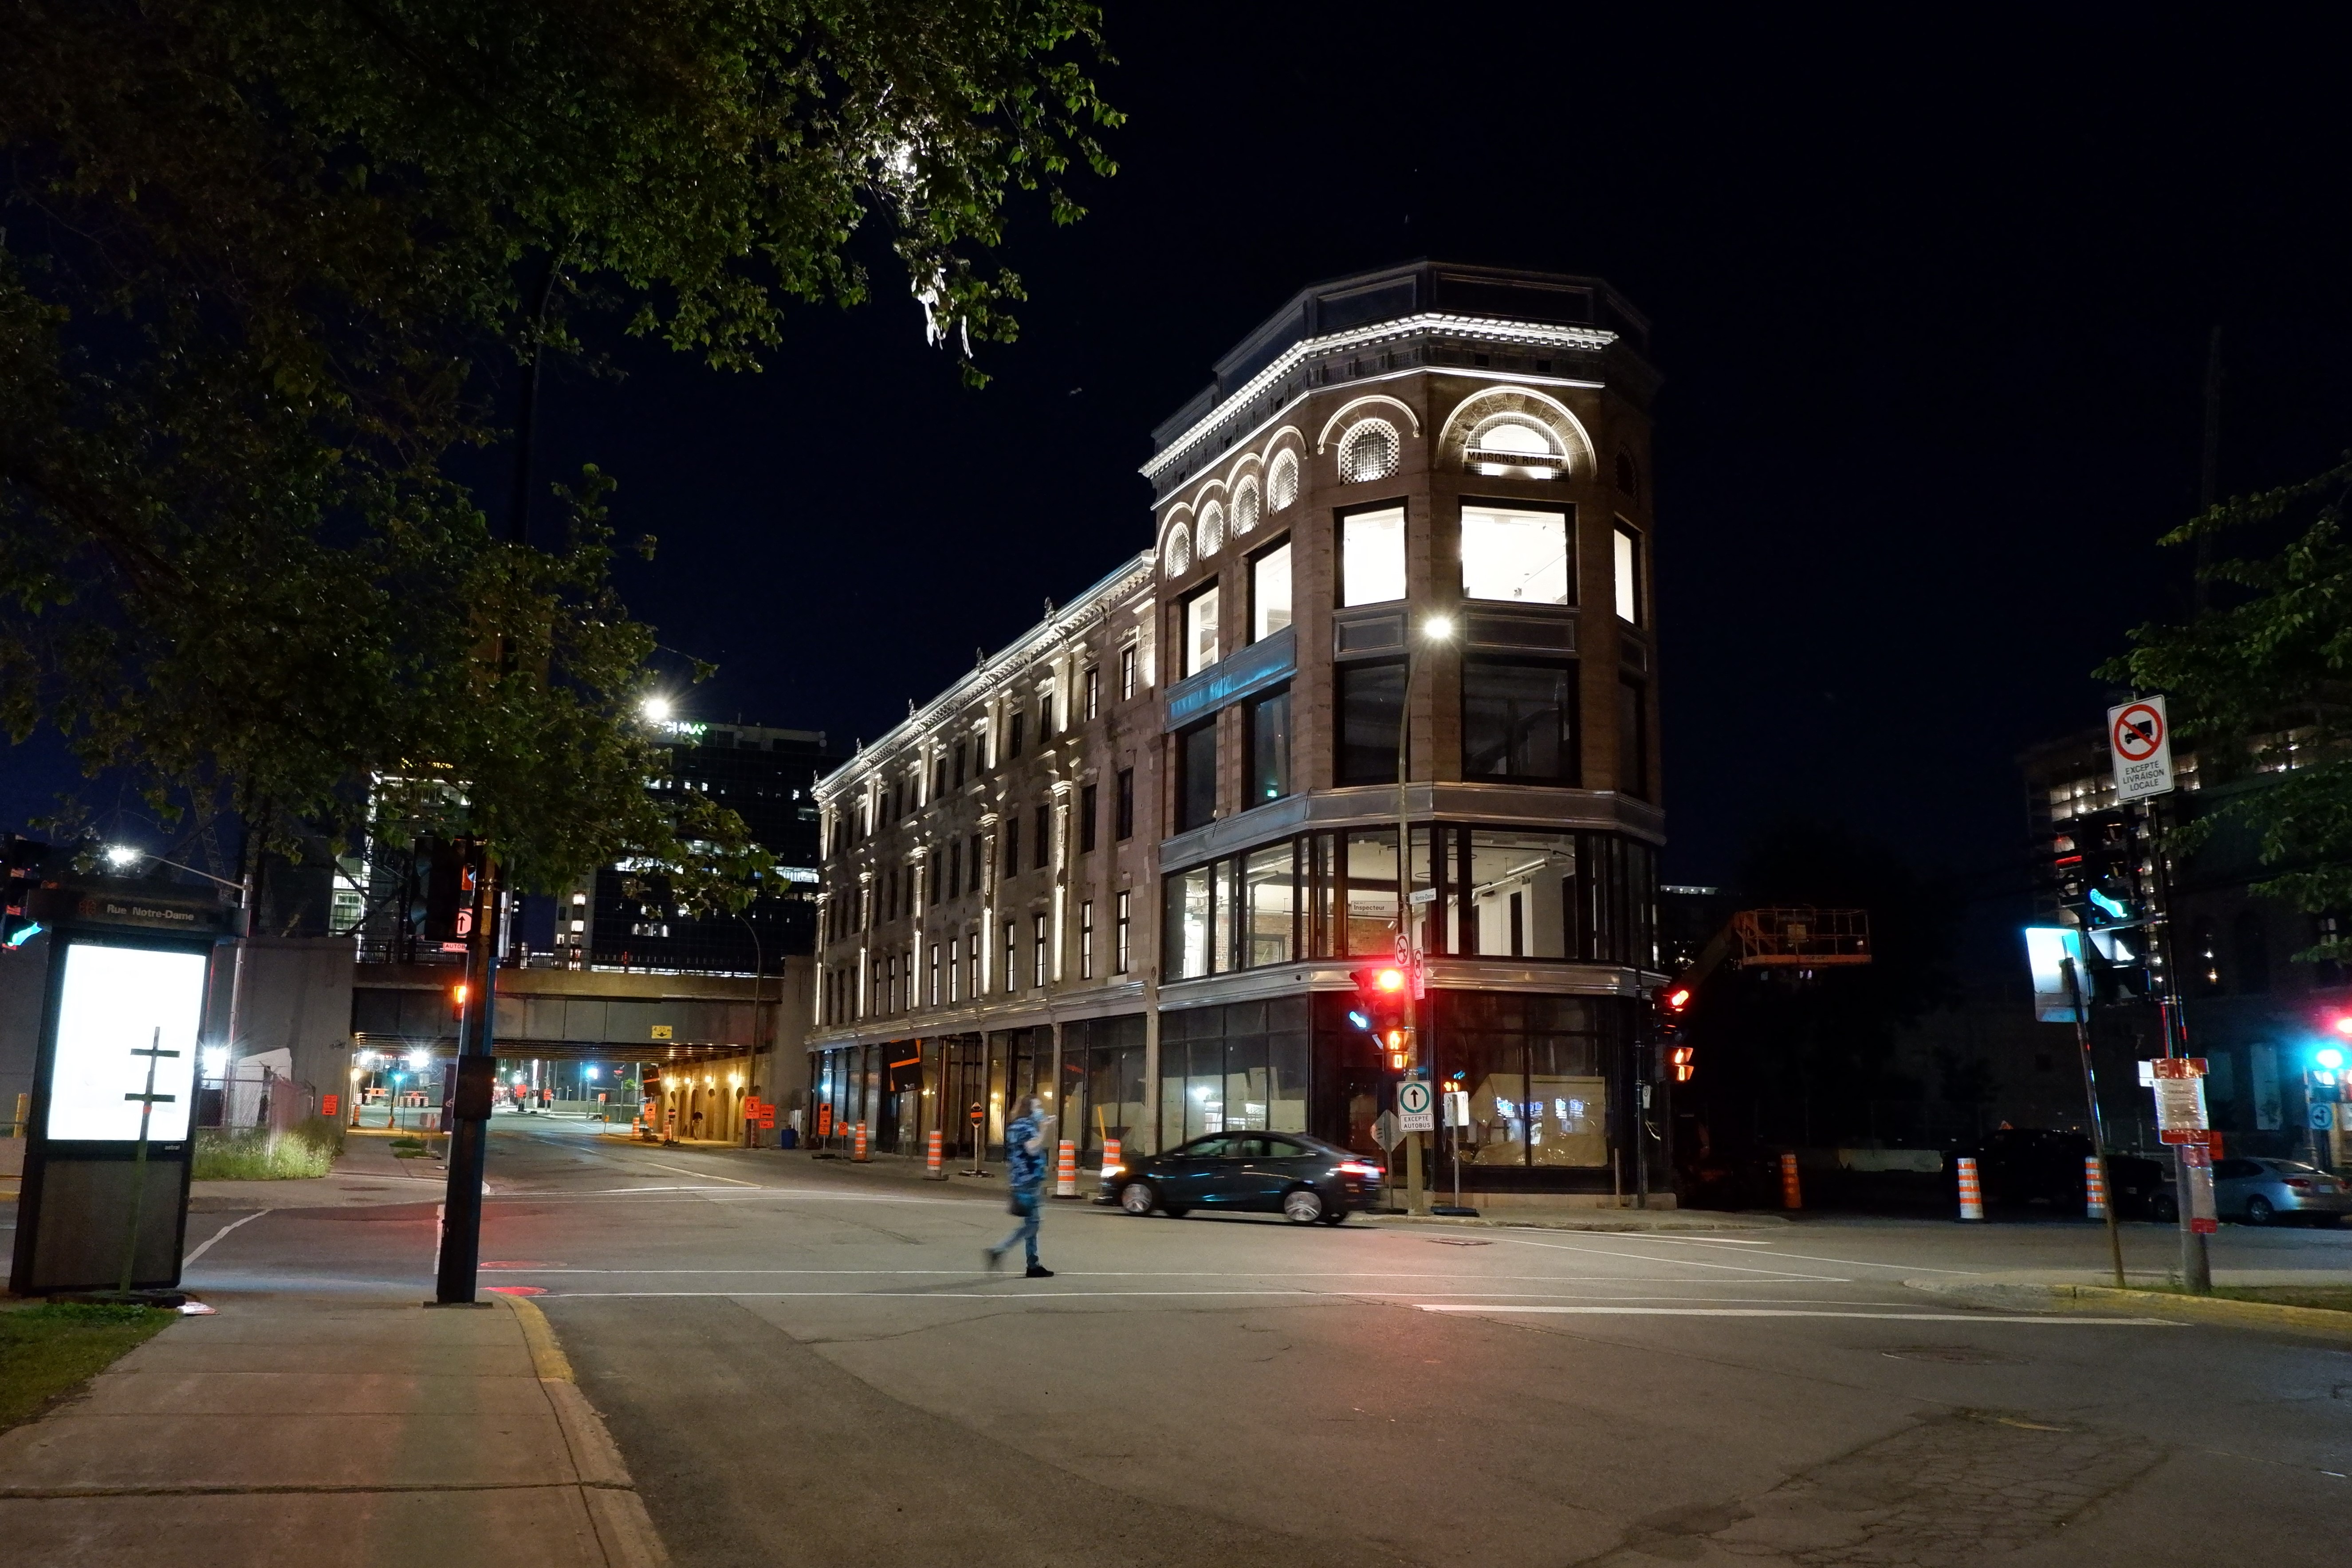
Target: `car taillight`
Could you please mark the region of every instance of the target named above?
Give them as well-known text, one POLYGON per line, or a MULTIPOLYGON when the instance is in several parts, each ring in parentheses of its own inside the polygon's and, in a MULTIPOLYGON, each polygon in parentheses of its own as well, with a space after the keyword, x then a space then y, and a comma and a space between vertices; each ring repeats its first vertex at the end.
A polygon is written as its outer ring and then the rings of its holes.
POLYGON ((1380 1178, 1383 1173, 1381 1167, 1360 1162, 1350 1161, 1340 1163, 1337 1168, 1340 1173, 1364 1178, 1380 1178))
POLYGON ((2299 1189, 2308 1189, 2312 1184, 2309 1179, 2305 1178, 2290 1177, 2284 1179, 2284 1184, 2289 1187, 2299 1189))

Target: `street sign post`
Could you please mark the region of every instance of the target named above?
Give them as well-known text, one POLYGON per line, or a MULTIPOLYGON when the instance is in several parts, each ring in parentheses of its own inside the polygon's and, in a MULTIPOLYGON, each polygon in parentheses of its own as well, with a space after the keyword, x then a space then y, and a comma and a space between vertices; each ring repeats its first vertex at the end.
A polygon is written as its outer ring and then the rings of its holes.
POLYGON ((1433 1097, 1428 1081, 1419 1079, 1406 1079, 1399 1085, 1396 1099, 1399 1125, 1405 1133, 1434 1131, 1433 1097))
POLYGON ((1372 1130, 1376 1141, 1384 1151, 1393 1151, 1402 1140, 1403 1133, 1396 1114, 1383 1110, 1374 1121, 1372 1130))
POLYGON ((2107 713, 2108 738, 2118 804, 2169 794, 2175 788, 2166 700, 2160 694, 2114 706, 2107 713))

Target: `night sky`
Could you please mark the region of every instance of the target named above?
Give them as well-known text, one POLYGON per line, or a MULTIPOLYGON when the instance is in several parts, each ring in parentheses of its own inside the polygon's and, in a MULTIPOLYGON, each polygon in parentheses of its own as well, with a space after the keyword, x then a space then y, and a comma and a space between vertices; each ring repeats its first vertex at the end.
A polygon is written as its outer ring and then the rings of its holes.
MULTIPOLYGON (((766 374, 722 375, 642 344, 618 348, 625 383, 561 377, 545 406, 551 464, 594 459, 619 477, 616 525, 661 539, 656 562, 623 570, 628 601, 671 648, 719 662, 721 675, 684 700, 689 713, 870 737, 1150 541, 1148 430, 1205 383, 1215 357, 1305 283, 1418 256, 1605 276, 1651 317, 1665 388, 1657 409, 1658 564, 1670 879, 1725 879, 1758 823, 1788 808, 1836 816, 1901 843, 1924 865, 1974 868, 2018 856, 2025 829, 2014 755, 2032 742, 2097 722, 2106 694, 2087 674, 2135 622, 2183 602, 2187 566, 2150 543, 2196 503, 2206 334, 2224 327, 2223 491, 2304 478, 2352 442, 2352 288, 2340 37, 2251 29, 2238 11, 2161 29, 2126 14, 2061 25, 2023 13, 1952 12, 1944 30, 1792 22, 1788 12, 1655 12, 1633 21, 1589 9, 1189 5, 1114 7, 1107 91, 1131 121, 1109 138, 1119 175, 1076 184, 1091 215, 1065 230, 1024 203, 1005 254, 1030 290, 1019 343, 983 350, 988 388, 964 390, 877 246, 875 300, 852 311, 806 308, 766 374)), ((31 755, 1 807, 33 810, 31 755)))

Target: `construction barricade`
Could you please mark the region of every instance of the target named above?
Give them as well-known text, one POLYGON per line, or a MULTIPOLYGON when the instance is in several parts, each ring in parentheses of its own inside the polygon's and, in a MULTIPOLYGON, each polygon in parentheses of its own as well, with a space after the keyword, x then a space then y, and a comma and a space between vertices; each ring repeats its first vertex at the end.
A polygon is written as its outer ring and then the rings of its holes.
POLYGON ((1975 1158, 1963 1156, 1956 1159, 1956 1173, 1958 1184, 1959 1216, 1962 1221, 1981 1221, 1985 1218, 1978 1163, 1975 1158))
POLYGON ((936 1180, 947 1179, 943 1165, 943 1135, 941 1130, 935 1128, 927 1134, 926 1179, 936 1180))
POLYGON ((1780 1154, 1781 1206, 1784 1210, 1794 1211, 1802 1209, 1801 1192, 1798 1157, 1794 1152, 1780 1154))
POLYGON ((2104 1220, 2107 1216, 2108 1198, 2102 1160, 2095 1156, 2085 1156, 2085 1215, 2088 1218, 2104 1220))
POLYGON ((867 1123, 861 1121, 855 1128, 853 1161, 858 1163, 869 1162, 867 1123))
POLYGON ((1058 1198, 1074 1198, 1079 1195, 1077 1179, 1076 1147, 1074 1141, 1065 1139, 1058 1142, 1055 1196, 1058 1198))

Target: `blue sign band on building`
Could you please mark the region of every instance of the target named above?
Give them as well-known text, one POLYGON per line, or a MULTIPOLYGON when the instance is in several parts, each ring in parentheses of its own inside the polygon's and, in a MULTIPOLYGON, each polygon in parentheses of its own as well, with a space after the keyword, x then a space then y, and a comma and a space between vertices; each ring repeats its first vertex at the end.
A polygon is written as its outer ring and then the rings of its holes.
POLYGON ((1286 627, 1239 651, 1196 676, 1170 688, 1163 729, 1172 731, 1241 699, 1289 679, 1297 668, 1297 640, 1295 628, 1286 627))

